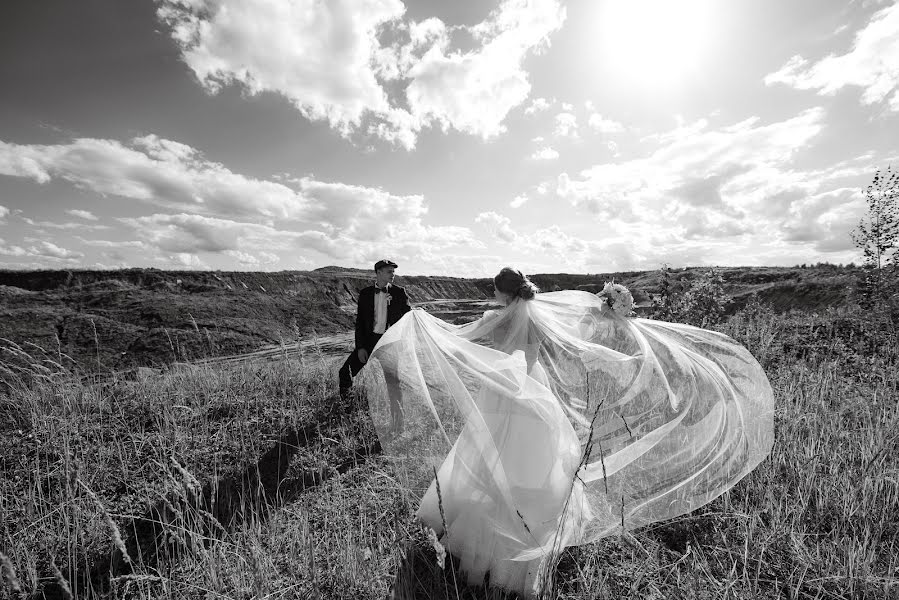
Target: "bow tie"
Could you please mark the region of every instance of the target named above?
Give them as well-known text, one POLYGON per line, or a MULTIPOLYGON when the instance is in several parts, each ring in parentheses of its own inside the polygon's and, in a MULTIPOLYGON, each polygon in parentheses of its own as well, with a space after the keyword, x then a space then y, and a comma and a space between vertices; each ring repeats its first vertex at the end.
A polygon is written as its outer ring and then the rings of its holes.
POLYGON ((388 293, 388 291, 386 287, 384 288, 380 288, 376 286, 375 288, 375 292, 376 294, 381 293, 388 293))

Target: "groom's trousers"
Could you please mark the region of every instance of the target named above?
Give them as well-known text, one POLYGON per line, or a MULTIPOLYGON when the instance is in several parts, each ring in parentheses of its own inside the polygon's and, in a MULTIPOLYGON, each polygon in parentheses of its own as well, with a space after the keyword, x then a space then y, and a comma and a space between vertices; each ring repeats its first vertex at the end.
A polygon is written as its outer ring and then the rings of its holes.
MULTIPOLYGON (((389 397, 391 418, 391 428, 395 431, 403 429, 403 415, 402 398, 398 379, 394 371, 396 364, 391 368, 387 368, 384 373, 387 386, 387 392, 389 397)), ((339 371, 340 393, 342 399, 346 397, 353 384, 353 379, 365 365, 358 357, 358 348, 354 348, 339 371)), ((363 346, 369 354, 369 361, 372 352, 383 334, 371 333, 368 343, 363 346)))
MULTIPOLYGON (((358 357, 358 348, 354 348, 344 363, 339 372, 339 383, 341 395, 343 395, 353 386, 353 379, 365 365, 358 357)), ((367 351, 370 356, 374 348, 381 337, 381 334, 372 333, 363 348, 367 351)))

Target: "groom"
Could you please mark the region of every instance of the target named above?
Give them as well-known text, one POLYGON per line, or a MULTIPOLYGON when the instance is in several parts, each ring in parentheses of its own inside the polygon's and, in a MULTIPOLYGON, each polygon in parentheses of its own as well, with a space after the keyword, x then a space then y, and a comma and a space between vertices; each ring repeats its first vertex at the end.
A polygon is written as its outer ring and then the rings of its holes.
POLYGON ((397 263, 383 259, 375 262, 376 284, 365 288, 359 292, 355 332, 355 347, 339 371, 340 394, 344 399, 352 386, 353 378, 362 369, 375 346, 388 327, 394 324, 406 313, 411 310, 405 290, 401 287, 393 285, 397 263))

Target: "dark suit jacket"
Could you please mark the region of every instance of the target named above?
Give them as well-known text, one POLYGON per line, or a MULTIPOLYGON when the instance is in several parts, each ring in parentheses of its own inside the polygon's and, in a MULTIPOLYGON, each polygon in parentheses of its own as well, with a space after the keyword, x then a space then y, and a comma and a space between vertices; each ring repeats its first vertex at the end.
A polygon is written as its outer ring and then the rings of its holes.
MULTIPOLYGON (((363 289, 359 294, 355 330, 355 348, 372 348, 371 339, 374 332, 375 320, 374 307, 375 285, 363 289)), ((387 309, 387 328, 396 323, 403 315, 411 310, 404 288, 391 284, 388 289, 391 299, 387 309)))

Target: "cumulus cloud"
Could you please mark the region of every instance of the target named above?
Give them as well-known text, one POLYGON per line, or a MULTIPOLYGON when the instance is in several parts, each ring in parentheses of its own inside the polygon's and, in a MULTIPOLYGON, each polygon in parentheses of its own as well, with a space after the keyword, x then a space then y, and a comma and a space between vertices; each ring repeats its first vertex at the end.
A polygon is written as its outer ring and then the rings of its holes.
POLYGON ((510 203, 510 208, 519 208, 525 204, 528 200, 528 196, 524 194, 520 194, 515 197, 510 203))
POLYGON ((173 266, 183 268, 190 270, 210 270, 210 266, 196 255, 188 253, 180 253, 163 257, 166 262, 173 266))
POLYGON ((201 0, 197 1, 163 0, 157 10, 158 18, 169 26, 171 35, 181 48, 182 58, 198 79, 209 91, 216 92, 226 85, 241 84, 251 95, 270 90, 291 99, 306 118, 329 121, 336 128, 358 126, 365 110, 383 113, 389 109, 387 95, 376 78, 373 53, 379 46, 377 39, 378 28, 401 18, 406 8, 400 0, 271 2, 235 0, 201 0))
POLYGON ((570 137, 574 138, 578 137, 578 133, 577 120, 575 115, 569 112, 563 112, 555 115, 555 124, 554 135, 558 137, 570 137))
POLYGON ((212 94, 227 85, 239 85, 252 95, 267 91, 284 95, 307 119, 324 120, 345 136, 360 129, 411 149, 421 128, 435 125, 485 137, 501 133, 507 112, 526 101, 531 85, 522 64, 526 56, 546 46, 549 35, 561 27, 566 15, 558 0, 506 0, 479 25, 450 28, 434 17, 418 23, 405 17, 405 8, 401 0, 365 0, 361 2, 304 0, 288 3, 273 3, 262 0, 161 0, 157 13, 180 48, 183 60, 212 94), (474 47, 462 51, 453 44, 453 34, 475 40, 474 47))
POLYGON ((486 20, 471 28, 471 32, 481 46, 470 52, 450 51, 447 46, 433 45, 408 72, 411 81, 405 91, 411 113, 424 123, 435 122, 445 129, 452 127, 461 131, 487 137, 499 134, 505 130, 503 122, 509 111, 525 101, 531 89, 527 74, 523 69, 522 62, 529 52, 545 47, 551 33, 560 28, 565 18, 565 11, 556 0, 506 0, 486 20))
POLYGON ((196 149, 151 135, 132 139, 130 147, 116 140, 80 138, 64 144, 50 145, 22 145, 0 141, 0 174, 29 178, 44 184, 52 179, 68 181, 77 187, 105 195, 119 196, 177 209, 232 216, 253 216, 259 218, 290 218, 303 210, 303 198, 293 190, 280 183, 261 180, 236 174, 220 164, 206 160, 196 149))
MULTIPOLYGON (((134 228, 139 240, 159 252, 167 252, 177 264, 198 265, 189 255, 235 251, 257 254, 270 243, 284 249, 309 249, 337 259, 366 261, 380 249, 396 256, 417 256, 426 245, 438 249, 456 246, 480 247, 469 228, 432 226, 424 222, 428 210, 422 195, 397 196, 382 189, 318 180, 310 177, 267 180, 245 176, 209 160, 193 147, 152 135, 135 138, 127 145, 114 140, 83 138, 56 145, 21 145, 0 141, 0 173, 33 179, 38 182, 63 181, 96 193, 135 200, 166 211, 149 216, 118 220, 134 228)), ((104 229, 109 227, 97 224, 42 222, 24 218, 32 226, 59 229, 104 229)), ((81 216, 74 208, 69 214, 81 216)))
POLYGON ((861 102, 866 105, 873 105, 887 100, 891 111, 899 111, 899 30, 899 4, 892 3, 874 14, 866 26, 856 33, 851 50, 842 55, 832 54, 813 62, 799 55, 793 56, 777 71, 766 76, 764 80, 767 85, 782 83, 800 90, 817 90, 820 95, 830 95, 847 86, 859 87, 862 91, 861 102))
POLYGON ((377 257, 387 254, 400 259, 416 257, 425 249, 439 250, 454 247, 480 248, 484 245, 474 238, 470 229, 458 227, 431 227, 416 220, 379 228, 372 234, 363 234, 351 228, 345 229, 330 228, 294 230, 282 229, 263 224, 251 223, 181 213, 177 214, 161 214, 132 218, 120 218, 148 248, 182 258, 203 253, 219 254, 244 258, 253 254, 262 264, 261 256, 273 256, 271 251, 276 250, 293 254, 312 251, 333 259, 358 263, 374 262, 377 257))
POLYGON ((7 256, 19 257, 28 255, 28 252, 23 248, 19 246, 15 245, 11 245, 6 242, 0 237, 0 254, 7 256))
POLYGON ((500 240, 506 242, 512 242, 516 240, 518 236, 512 228, 510 219, 495 212, 490 211, 481 213, 476 217, 475 222, 483 225, 488 232, 500 240))
POLYGON ((75 209, 65 210, 65 213, 85 220, 94 221, 98 220, 98 218, 90 212, 85 210, 75 209))
POLYGON ((814 244, 822 251, 845 250, 848 224, 860 214, 860 206, 846 194, 832 194, 848 178, 864 173, 871 160, 860 157, 825 169, 804 171, 794 167, 794 158, 813 143, 824 127, 824 111, 815 107, 786 120, 764 124, 756 117, 730 125, 714 128, 702 120, 653 137, 657 150, 644 157, 618 163, 601 163, 574 176, 562 172, 556 180, 556 193, 579 209, 593 215, 616 232, 633 237, 650 235, 664 238, 667 248, 684 242, 684 253, 699 241, 714 243, 741 239, 750 250, 759 240, 814 244))
POLYGON ((552 103, 545 98, 539 97, 532 100, 532 101, 524 111, 526 115, 531 115, 546 111, 551 107, 552 103))
POLYGON ((557 225, 538 229, 526 237, 527 243, 523 245, 530 256, 535 257, 534 267, 542 270, 549 269, 558 269, 557 264, 562 263, 569 270, 594 272, 633 269, 649 269, 657 267, 657 262, 661 260, 660 255, 668 249, 655 248, 655 253, 649 242, 643 238, 627 239, 611 231, 596 234, 587 239, 570 233, 557 225))
POLYGON ((559 153, 554 149, 550 147, 544 147, 535 151, 530 157, 534 160, 554 160, 559 158, 559 153))
POLYGON ((852 250, 855 246, 849 233, 858 225, 859 217, 866 209, 862 193, 857 188, 837 188, 802 198, 793 203, 783 226, 785 241, 811 245, 818 252, 835 252, 852 250))
POLYGON ((4 222, 2 221, 10 214, 10 210, 4 206, 0 205, 0 222, 4 222))
POLYGON ((624 131, 624 128, 622 124, 613 120, 604 117, 598 113, 592 113, 588 120, 589 127, 598 132, 603 133, 618 133, 624 131))
POLYGON ((277 254, 263 251, 253 254, 235 250, 229 250, 224 253, 236 260, 242 265, 255 267, 257 268, 274 264, 281 259, 277 254))
POLYGON ((156 215, 133 218, 119 218, 121 222, 133 228, 135 233, 151 246, 167 252, 178 254, 189 254, 201 252, 219 253, 228 250, 236 249, 241 241, 254 234, 260 237, 276 233, 273 229, 263 225, 257 225, 195 215, 183 214, 154 214, 156 215))
POLYGON ((72 251, 60 247, 48 241, 40 241, 35 245, 30 247, 27 253, 31 256, 44 258, 48 258, 64 260, 76 260, 85 256, 81 253, 72 251))
MULTIPOLYGON (((309 239, 334 252, 338 245, 381 241, 395 236, 423 241, 428 234, 438 240, 450 238, 469 239, 471 235, 453 228, 428 228, 421 222, 427 211, 422 195, 397 196, 383 190, 335 182, 322 182, 309 177, 271 181, 244 176, 206 159, 195 148, 149 135, 133 139, 129 148, 117 141, 84 138, 57 145, 18 145, 0 141, 0 173, 31 178, 39 182, 62 180, 103 195, 114 195, 141 201, 158 207, 197 215, 193 222, 248 221, 271 226, 275 220, 292 221, 297 229, 315 230, 330 241, 324 246, 315 235, 309 239)), ((61 228, 106 227, 101 225, 56 224, 26 220, 33 225, 61 228)), ((208 251, 220 251, 231 246, 212 243, 216 238, 205 237, 197 240, 210 245, 208 251)))
POLYGON ((568 234, 557 225, 553 225, 547 228, 538 229, 529 239, 532 247, 541 253, 549 253, 560 259, 577 264, 582 263, 586 253, 592 245, 584 240, 568 234))

